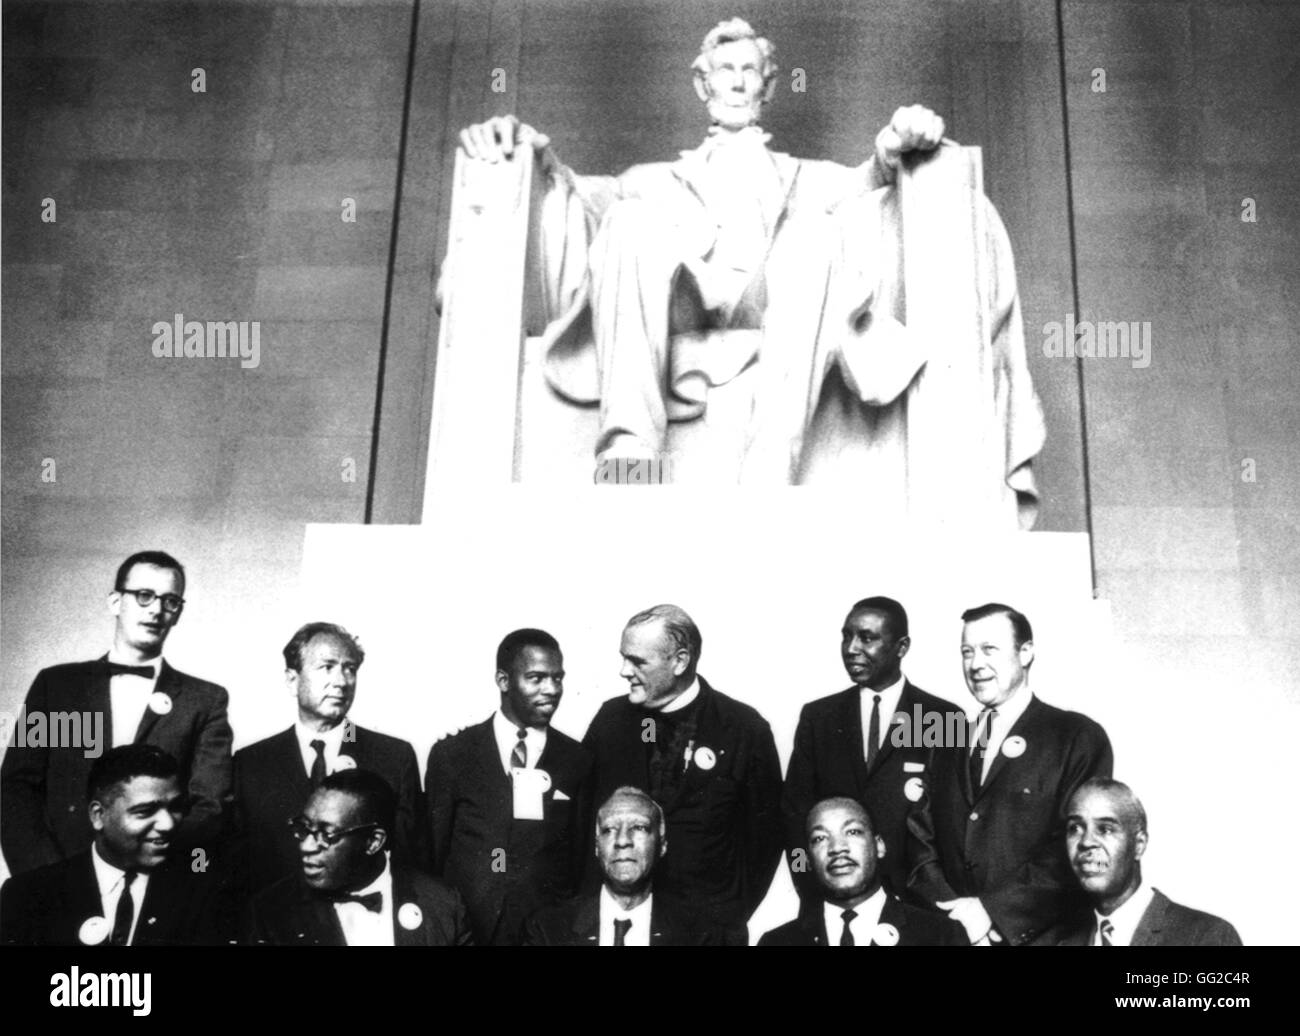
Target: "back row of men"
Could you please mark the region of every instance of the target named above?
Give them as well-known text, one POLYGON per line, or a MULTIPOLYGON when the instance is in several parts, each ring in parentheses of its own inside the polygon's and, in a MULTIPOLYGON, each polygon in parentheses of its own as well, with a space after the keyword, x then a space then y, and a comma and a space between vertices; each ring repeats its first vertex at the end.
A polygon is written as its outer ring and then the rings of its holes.
POLYGON ((1029 620, 1004 604, 988 604, 965 612, 961 653, 966 684, 980 708, 977 719, 909 683, 900 668, 910 644, 906 610, 890 598, 868 597, 849 608, 840 651, 853 687, 804 706, 784 782, 770 727, 756 710, 716 690, 697 671, 703 638, 689 615, 675 605, 657 605, 628 619, 620 646, 628 695, 603 703, 580 744, 550 725, 563 695, 563 656, 557 640, 541 630, 516 630, 501 641, 495 663, 501 706, 491 717, 433 745, 422 789, 415 752, 407 742, 360 727, 348 720, 365 651, 345 629, 325 622, 303 626, 284 648, 286 678, 299 703, 295 725, 232 755, 225 690, 172 669, 162 658, 163 643, 184 610, 185 574, 169 554, 144 551, 123 562, 108 600, 116 635, 105 658, 43 669, 30 691, 0 771, 0 843, 11 872, 0 907, 4 942, 180 942, 240 935, 247 941, 296 944, 743 943, 745 923, 765 896, 785 849, 801 900, 800 917, 760 941, 779 944, 1236 944, 1238 935, 1225 921, 1171 902, 1140 879, 1147 818, 1134 794, 1111 778, 1112 748, 1098 723, 1044 703, 1029 690, 1034 648, 1029 620), (106 726, 108 752, 61 743, 73 718, 106 726))

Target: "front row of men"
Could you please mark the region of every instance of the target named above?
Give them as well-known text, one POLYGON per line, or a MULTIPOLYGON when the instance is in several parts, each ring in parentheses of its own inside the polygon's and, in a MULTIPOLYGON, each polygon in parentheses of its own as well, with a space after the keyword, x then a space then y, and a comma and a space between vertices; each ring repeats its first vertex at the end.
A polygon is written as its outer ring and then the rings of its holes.
MULTIPOLYGON (((94 839, 88 851, 9 880, 0 893, 0 942, 17 945, 212 945, 239 941, 260 945, 391 946, 462 946, 475 942, 464 899, 452 886, 392 859, 388 838, 398 827, 396 794, 382 776, 362 769, 343 769, 323 777, 289 827, 299 852, 295 872, 260 891, 238 919, 216 877, 175 854, 173 840, 185 810, 176 760, 153 745, 130 745, 110 750, 93 766, 87 789, 94 839)), ((746 945, 745 927, 718 925, 700 903, 687 902, 655 885, 669 848, 663 809, 644 791, 630 786, 616 789, 596 812, 594 848, 599 889, 535 911, 522 926, 523 945, 663 946, 746 945)), ((1148 840, 1144 808, 1125 784, 1097 777, 1084 782, 1069 801, 1066 839, 1069 862, 1092 908, 1055 932, 1057 945, 1239 945, 1235 930, 1220 918, 1179 906, 1142 882, 1140 861, 1148 840)), ((807 815, 804 842, 813 877, 797 917, 760 938, 759 946, 969 945, 958 921, 904 902, 883 885, 885 845, 865 807, 856 799, 835 796, 816 803, 807 815)))
MULTIPOLYGON (((348 631, 327 622, 304 625, 284 647, 285 679, 298 704, 295 725, 232 756, 224 689, 176 672, 161 657, 162 645, 184 608, 185 571, 168 555, 150 551, 126 559, 108 598, 116 629, 109 655, 95 662, 53 667, 38 675, 0 772, 0 842, 16 880, 89 875, 87 849, 108 908, 114 815, 120 809, 153 857, 132 869, 144 876, 163 854, 189 861, 201 902, 236 899, 257 940, 365 942, 397 922, 404 942, 559 942, 557 924, 584 929, 610 905, 604 897, 567 921, 541 912, 603 883, 612 901, 638 906, 610 875, 632 870, 640 845, 607 861, 589 845, 596 803, 629 805, 636 795, 659 837, 645 871, 654 870, 660 913, 627 933, 680 930, 675 901, 704 941, 734 941, 767 891, 784 847, 811 926, 785 932, 859 944, 879 926, 946 943, 953 926, 923 924, 902 914, 904 904, 956 925, 970 945, 1052 943, 1074 924, 1084 891, 1095 897, 1094 941, 1111 944, 1144 937, 1130 896, 1108 886, 1125 853, 1137 860, 1146 845, 1145 820, 1131 797, 1109 788, 1110 821, 1079 819, 1085 829, 1066 853, 1066 825, 1082 789, 1098 789, 1113 772, 1109 739, 1094 721, 1043 703, 1030 689, 1034 636, 1025 615, 994 603, 963 614, 962 663, 967 687, 981 710, 975 719, 909 683, 900 668, 911 644, 906 611, 889 597, 866 598, 851 607, 841 629, 841 659, 853 686, 803 707, 784 785, 770 726, 756 710, 719 692, 697 672, 703 638, 683 609, 662 604, 629 618, 620 645, 628 695, 604 702, 580 744, 550 726, 563 694, 563 657, 556 639, 541 630, 518 630, 503 639, 495 660, 500 709, 484 722, 438 742, 430 753, 423 792, 412 746, 349 721, 364 651, 348 631), (171 777, 146 769, 134 777, 175 784, 189 809, 177 810, 153 786, 143 806, 123 805, 122 778, 90 762, 94 755, 41 736, 37 718, 110 716, 109 745, 159 748, 174 759, 171 777), (852 888, 852 918, 832 924, 838 889, 852 888), (349 897, 322 914, 319 892, 340 890, 349 897), (378 891, 382 919, 369 916, 378 891)), ((1168 914, 1163 931, 1190 940, 1192 928, 1159 894, 1140 893, 1141 912, 1168 914)), ((1223 924, 1206 937, 1231 942, 1236 934, 1223 924)), ((8 940, 20 928, 0 917, 8 940)), ((35 909, 13 908, 26 924, 35 909)))

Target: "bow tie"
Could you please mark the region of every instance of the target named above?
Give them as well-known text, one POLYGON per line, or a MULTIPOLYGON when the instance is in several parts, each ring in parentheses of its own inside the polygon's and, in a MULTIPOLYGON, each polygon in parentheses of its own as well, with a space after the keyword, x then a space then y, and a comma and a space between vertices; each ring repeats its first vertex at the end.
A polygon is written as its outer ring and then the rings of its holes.
POLYGON ((133 666, 110 661, 106 661, 104 665, 109 676, 122 675, 133 675, 149 679, 153 679, 155 675, 155 668, 149 665, 133 666))
POLYGON ((353 893, 338 893, 327 896, 330 901, 336 903, 350 902, 359 904, 369 911, 378 913, 381 909, 382 894, 379 890, 364 895, 353 893))

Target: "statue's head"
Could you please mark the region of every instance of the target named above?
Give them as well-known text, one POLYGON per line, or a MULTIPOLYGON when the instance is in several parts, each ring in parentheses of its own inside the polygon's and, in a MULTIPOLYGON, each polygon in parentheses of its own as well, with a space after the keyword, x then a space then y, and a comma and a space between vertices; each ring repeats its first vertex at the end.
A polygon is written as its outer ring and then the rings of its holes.
POLYGON ((696 92, 705 103, 712 122, 727 129, 740 129, 759 122, 763 106, 773 96, 777 66, 773 59, 774 49, 769 41, 758 36, 748 22, 738 17, 717 24, 705 37, 698 56, 692 65, 696 92))

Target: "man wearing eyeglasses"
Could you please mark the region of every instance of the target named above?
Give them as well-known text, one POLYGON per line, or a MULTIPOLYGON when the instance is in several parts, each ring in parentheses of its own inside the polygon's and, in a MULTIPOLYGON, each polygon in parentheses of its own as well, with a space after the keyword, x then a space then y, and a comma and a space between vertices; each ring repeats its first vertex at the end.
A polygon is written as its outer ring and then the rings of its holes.
POLYGON ((300 873, 276 883, 253 898, 245 925, 245 942, 266 945, 363 946, 435 946, 470 945, 472 941, 466 909, 460 894, 434 878, 390 860, 388 846, 396 815, 397 795, 381 776, 354 768, 329 774, 310 796, 301 814, 288 823, 300 855, 300 873))
POLYGON ((340 625, 314 621, 299 628, 283 648, 286 686, 296 703, 296 722, 291 728, 241 749, 235 756, 235 818, 238 835, 235 850, 245 891, 255 892, 298 871, 298 852, 285 830, 286 820, 300 811, 311 792, 329 772, 352 768, 368 770, 381 775, 398 795, 396 826, 389 829, 389 847, 399 862, 424 867, 426 822, 416 754, 408 742, 359 726, 348 717, 357 692, 358 672, 366 656, 358 639, 340 625))
POLYGON ((232 790, 231 730, 227 718, 228 695, 224 688, 177 671, 162 658, 163 646, 184 608, 185 573, 177 559, 159 550, 132 554, 119 568, 107 603, 116 623, 109 653, 97 660, 53 666, 39 673, 27 697, 15 734, 0 768, 0 846, 12 874, 19 874, 85 851, 93 841, 83 796, 92 762, 108 748, 132 744, 154 744, 178 760, 182 788, 188 795, 188 812, 173 837, 174 852, 185 853, 199 847, 211 855, 221 837, 232 790))
POLYGON ((130 744, 109 750, 94 762, 83 795, 83 809, 95 834, 90 850, 8 880, 0 893, 0 942, 6 945, 113 946, 221 944, 226 941, 225 919, 215 875, 190 867, 188 858, 175 859, 172 841, 185 810, 177 761, 154 745, 130 744))

